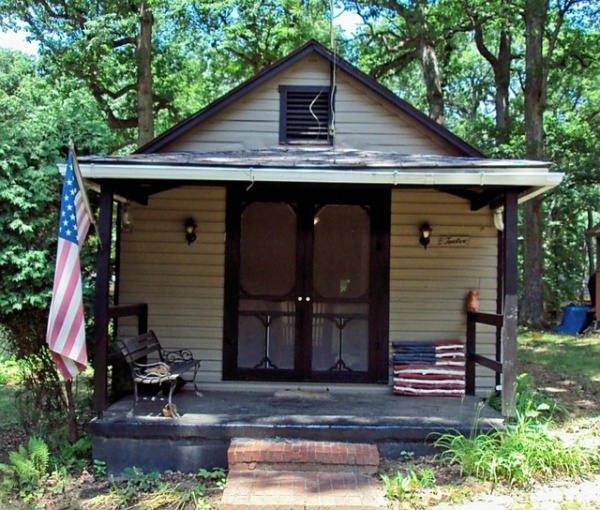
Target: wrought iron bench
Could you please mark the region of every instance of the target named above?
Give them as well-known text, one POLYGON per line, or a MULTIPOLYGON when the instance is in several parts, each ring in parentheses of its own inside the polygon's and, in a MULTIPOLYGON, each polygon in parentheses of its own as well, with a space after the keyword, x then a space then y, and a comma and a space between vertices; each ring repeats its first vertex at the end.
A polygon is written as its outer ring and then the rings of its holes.
POLYGON ((178 413, 172 402, 172 397, 174 390, 188 382, 193 382, 195 390, 198 394, 197 375, 200 365, 200 360, 194 359, 191 351, 187 349, 168 351, 162 348, 158 339, 153 331, 149 330, 148 332, 138 336, 119 340, 121 351, 130 369, 134 385, 134 408, 138 400, 138 384, 161 385, 165 383, 169 383, 168 400, 168 408, 172 415, 178 417, 178 413), (193 370, 193 379, 189 380, 183 378, 183 374, 193 370), (159 361, 146 362, 147 358, 158 357, 159 361))

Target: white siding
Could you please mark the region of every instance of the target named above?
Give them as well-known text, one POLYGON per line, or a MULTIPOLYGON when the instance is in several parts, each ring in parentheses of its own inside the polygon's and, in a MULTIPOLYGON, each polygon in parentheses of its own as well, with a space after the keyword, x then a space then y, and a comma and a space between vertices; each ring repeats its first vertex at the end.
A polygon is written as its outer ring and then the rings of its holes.
MULTIPOLYGON (((222 355, 225 229, 225 190, 221 188, 198 187, 173 190, 152 196, 148 206, 133 207, 134 227, 132 232, 122 234, 120 303, 146 302, 149 306, 149 328, 154 329, 166 348, 190 348, 202 362, 201 382, 221 381, 222 355), (198 226, 198 240, 189 247, 184 239, 183 222, 187 216, 193 216, 198 226)), ((465 299, 470 289, 480 289, 481 311, 496 312, 496 262, 497 234, 491 213, 487 208, 477 212, 470 211, 468 202, 444 193, 424 190, 395 190, 392 195, 390 311, 390 343, 395 340, 465 339, 466 324, 465 299), (441 247, 437 245, 440 235, 470 236, 468 247, 441 247), (433 227, 431 243, 426 251, 418 242, 419 226, 425 220, 433 227)), ((495 329, 478 324, 478 353, 493 357, 495 352, 495 329)), ((477 367, 477 391, 484 393, 494 387, 494 373, 482 367, 477 367)), ((119 335, 136 335, 135 321, 121 320, 119 335)))
MULTIPOLYGON (((465 342, 466 330, 465 301, 470 289, 480 289, 480 311, 495 313, 497 280, 496 271, 497 255, 497 231, 494 226, 491 210, 485 208, 476 212, 470 211, 470 203, 447 194, 428 190, 395 190, 392 195, 390 310, 390 342, 397 340, 440 340, 459 339, 465 342), (439 236, 470 236, 470 245, 461 247, 444 247, 438 245, 439 236), (430 244, 426 251, 419 243, 419 226, 424 222, 428 222, 433 230, 430 244)), ((477 353, 495 358, 495 329, 488 326, 477 325, 477 353)), ((495 386, 494 372, 478 365, 476 375, 476 385, 479 393, 485 393, 495 386)))
MULTIPOLYGON (((279 85, 314 86, 330 86, 330 63, 315 54, 301 61, 227 107, 162 150, 166 151, 221 151, 272 148, 279 145, 279 94, 278 89, 279 85)), ((411 118, 392 107, 368 89, 355 81, 348 75, 338 70, 336 74, 335 147, 380 151, 392 151, 407 154, 453 155, 452 151, 444 142, 434 139, 411 118)))
MULTIPOLYGON (((155 331, 163 346, 170 349, 191 348, 195 356, 202 360, 200 380, 207 382, 221 381, 222 367, 223 306, 224 284, 225 189, 200 186, 167 191, 151 197, 148 206, 135 205, 132 209, 134 223, 133 232, 123 232, 121 237, 120 302, 125 304, 146 302, 149 309, 149 328, 155 331), (193 216, 198 226, 196 242, 188 246, 183 227, 184 219, 193 216)), ((135 335, 137 331, 135 320, 121 319, 119 335, 135 335)))

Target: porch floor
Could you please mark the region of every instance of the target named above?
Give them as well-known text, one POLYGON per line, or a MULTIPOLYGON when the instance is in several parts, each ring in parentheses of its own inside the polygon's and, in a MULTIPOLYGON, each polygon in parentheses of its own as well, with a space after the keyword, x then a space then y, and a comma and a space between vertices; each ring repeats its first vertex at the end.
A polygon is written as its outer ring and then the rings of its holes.
POLYGON ((161 411, 167 399, 141 399, 133 410, 133 397, 127 397, 109 407, 101 417, 93 420, 91 425, 94 459, 105 460, 109 472, 115 474, 130 466, 156 470, 168 469, 193 472, 200 468, 227 467, 227 449, 232 438, 283 438, 319 441, 376 442, 382 456, 394 455, 407 448, 417 452, 431 442, 435 434, 455 430, 468 434, 476 424, 479 431, 502 426, 501 414, 482 404, 479 397, 450 398, 446 397, 404 397, 393 395, 389 386, 331 385, 327 388, 286 386, 260 386, 253 391, 247 391, 248 385, 223 383, 204 390, 201 397, 190 391, 183 391, 173 397, 182 418, 178 419, 164 417, 161 411))

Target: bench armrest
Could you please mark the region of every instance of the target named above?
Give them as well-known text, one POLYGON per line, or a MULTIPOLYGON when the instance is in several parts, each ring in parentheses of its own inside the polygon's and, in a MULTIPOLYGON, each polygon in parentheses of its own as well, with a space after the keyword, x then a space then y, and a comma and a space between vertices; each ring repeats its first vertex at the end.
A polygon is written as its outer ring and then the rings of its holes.
POLYGON ((167 350, 161 349, 160 353, 163 360, 167 363, 180 363, 190 361, 195 361, 192 353, 190 349, 171 350, 167 350))

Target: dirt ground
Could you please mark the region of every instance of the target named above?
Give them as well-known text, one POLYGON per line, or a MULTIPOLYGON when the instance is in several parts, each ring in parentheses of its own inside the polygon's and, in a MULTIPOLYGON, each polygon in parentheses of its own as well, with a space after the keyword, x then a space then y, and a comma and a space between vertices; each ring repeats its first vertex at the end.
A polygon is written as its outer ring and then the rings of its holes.
POLYGON ((422 489, 400 502, 390 502, 389 509, 394 510, 424 510, 428 509, 443 510, 600 510, 600 475, 594 475, 586 479, 573 479, 560 480, 546 484, 535 484, 525 489, 512 488, 462 477, 457 466, 441 466, 431 457, 422 457, 411 461, 397 462, 384 461, 380 466, 382 471, 391 476, 398 471, 406 473, 410 468, 417 472, 423 469, 433 468, 435 473, 436 487, 429 489, 422 489))
MULTIPOLYGON (((546 485, 536 484, 526 490, 515 490, 463 478, 456 466, 441 465, 432 456, 396 460, 382 460, 380 471, 393 477, 397 472, 406 473, 410 470, 434 469, 436 484, 434 488, 421 490, 400 502, 390 502, 389 508, 394 510, 409 509, 468 510, 581 510, 600 510, 600 475, 593 476, 586 480, 562 480, 546 485)), ((530 373, 538 388, 549 394, 568 410, 568 422, 563 423, 560 432, 565 440, 600 447, 600 395, 574 381, 563 379, 541 366, 519 366, 519 371, 530 373)), ((97 496, 110 494, 119 485, 104 478, 95 478, 88 470, 69 480, 66 486, 58 488, 57 481, 50 480, 48 490, 38 506, 24 506, 22 501, 6 502, 7 506, 1 508, 41 508, 45 510, 54 510, 76 508, 83 510, 107 510, 116 508, 117 503, 108 499, 101 504, 97 496)), ((183 488, 192 489, 200 483, 208 485, 205 497, 214 509, 218 508, 221 493, 219 489, 194 475, 167 473, 160 479, 183 488)), ((26 439, 19 428, 0 430, 0 462, 7 462, 7 452, 17 449, 26 439)), ((169 508, 160 506, 140 506, 139 508, 169 508)))

